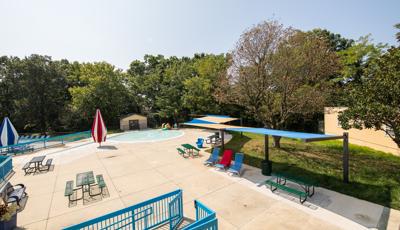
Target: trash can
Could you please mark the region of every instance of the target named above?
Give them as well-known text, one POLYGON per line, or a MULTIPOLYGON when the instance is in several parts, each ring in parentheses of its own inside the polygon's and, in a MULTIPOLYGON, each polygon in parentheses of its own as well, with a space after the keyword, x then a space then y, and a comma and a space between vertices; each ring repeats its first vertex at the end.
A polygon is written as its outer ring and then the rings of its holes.
POLYGON ((270 176, 272 172, 272 163, 271 161, 263 160, 261 163, 262 174, 268 176, 270 176))

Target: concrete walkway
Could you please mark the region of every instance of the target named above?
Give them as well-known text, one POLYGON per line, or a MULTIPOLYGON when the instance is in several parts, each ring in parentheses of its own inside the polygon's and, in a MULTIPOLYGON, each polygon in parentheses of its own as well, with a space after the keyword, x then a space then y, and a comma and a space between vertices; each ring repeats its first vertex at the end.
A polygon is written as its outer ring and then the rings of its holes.
POLYGON ((243 177, 232 177, 222 172, 203 166, 202 162, 208 157, 208 153, 202 152, 200 157, 185 159, 177 154, 176 147, 183 143, 194 143, 199 136, 208 136, 210 131, 195 129, 184 129, 185 135, 172 140, 148 143, 126 143, 108 142, 100 148, 88 141, 83 141, 71 143, 64 147, 44 150, 33 154, 13 158, 15 174, 11 179, 11 183, 24 183, 27 187, 28 197, 24 210, 18 214, 18 225, 26 229, 57 229, 84 221, 134 204, 179 188, 183 189, 184 208, 185 216, 194 218, 193 200, 197 199, 218 213, 219 229, 357 229, 376 228, 386 226, 390 229, 398 230, 400 215, 398 211, 386 209, 381 206, 360 200, 317 187, 316 193, 310 201, 302 205, 295 199, 283 194, 271 192, 259 183, 267 178, 261 174, 259 169, 246 166, 243 177), (96 174, 102 174, 108 187, 108 197, 91 200, 83 204, 82 200, 68 208, 68 199, 64 195, 65 183, 69 180, 75 180, 76 174, 91 170, 96 174), (54 167, 50 172, 25 176, 21 169, 24 164, 36 155, 47 155, 47 158, 53 158, 54 167))

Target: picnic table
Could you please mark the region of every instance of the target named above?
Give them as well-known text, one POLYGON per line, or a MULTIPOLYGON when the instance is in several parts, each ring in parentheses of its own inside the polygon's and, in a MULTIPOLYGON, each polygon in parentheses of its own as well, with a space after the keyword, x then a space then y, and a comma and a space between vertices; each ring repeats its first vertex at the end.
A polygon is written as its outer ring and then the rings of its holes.
POLYGON ((65 192, 64 195, 69 197, 68 198, 70 203, 76 201, 80 200, 84 200, 84 193, 88 191, 89 197, 93 197, 98 195, 103 194, 103 190, 106 186, 102 175, 101 174, 96 176, 98 184, 97 184, 100 189, 100 192, 93 194, 91 191, 91 186, 96 184, 96 179, 95 179, 93 171, 86 171, 88 172, 78 173, 76 176, 76 187, 78 188, 74 188, 74 181, 71 180, 66 182, 65 192), (75 197, 77 198, 73 198, 74 192, 78 190, 82 190, 82 196, 78 198, 78 196, 75 197))
POLYGON ((302 188, 304 189, 304 190, 307 194, 310 197, 314 195, 316 182, 313 180, 302 178, 284 173, 282 172, 275 172, 277 173, 272 173, 272 176, 275 176, 276 180, 276 183, 280 184, 285 185, 287 180, 293 182, 297 184, 302 188))
POLYGON ((86 189, 85 191, 85 187, 87 187, 90 193, 90 185, 95 183, 95 178, 92 170, 87 172, 79 173, 76 176, 76 186, 82 188, 82 192, 87 191, 86 189))
POLYGON ((36 156, 38 157, 34 157, 29 161, 29 165, 34 164, 34 172, 39 171, 40 171, 40 166, 41 166, 43 161, 45 158, 45 156, 36 156))
POLYGON ((195 149, 197 152, 197 156, 200 150, 198 149, 194 146, 190 144, 183 144, 181 145, 190 156, 191 153, 193 157, 195 155, 194 153, 195 149))

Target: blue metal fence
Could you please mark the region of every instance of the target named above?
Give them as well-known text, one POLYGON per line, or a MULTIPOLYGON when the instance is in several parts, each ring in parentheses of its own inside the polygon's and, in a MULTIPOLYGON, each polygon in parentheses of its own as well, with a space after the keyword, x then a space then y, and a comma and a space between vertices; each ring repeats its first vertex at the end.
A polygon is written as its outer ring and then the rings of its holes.
MULTIPOLYGON (((177 190, 166 194, 146 201, 109 214, 68 227, 64 228, 64 230, 103 230, 126 229, 138 230, 153 229, 168 226, 171 230, 179 228, 179 224, 183 221, 183 209, 182 190, 177 190)), ((218 225, 217 220, 214 212, 199 202, 195 200, 196 212, 196 221, 182 228, 186 230, 190 229, 197 230, 218 230, 218 225)))
POLYGON ((0 147, 0 154, 22 154, 27 152, 39 150, 45 148, 53 147, 65 144, 65 143, 79 140, 91 137, 91 131, 83 131, 85 132, 80 132, 57 136, 48 138, 28 139, 23 139, 21 138, 18 144, 0 147))
POLYGON ((209 230, 217 230, 218 228, 218 223, 215 212, 207 207, 199 201, 195 200, 194 203, 196 211, 196 221, 195 221, 181 229, 184 230, 190 230, 194 229, 209 230))
POLYGON ((12 157, 10 156, 0 156, 0 183, 4 182, 7 178, 10 173, 11 173, 13 168, 12 163, 12 157))

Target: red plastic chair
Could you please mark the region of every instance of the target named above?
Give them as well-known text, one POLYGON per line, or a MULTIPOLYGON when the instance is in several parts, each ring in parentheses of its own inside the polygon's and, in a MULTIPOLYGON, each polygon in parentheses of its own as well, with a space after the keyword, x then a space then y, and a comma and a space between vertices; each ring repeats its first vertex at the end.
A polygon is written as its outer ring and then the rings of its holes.
POLYGON ((224 149, 223 155, 219 163, 215 165, 215 167, 221 169, 225 169, 229 167, 231 163, 232 159, 234 153, 233 150, 227 149, 225 151, 224 149))

